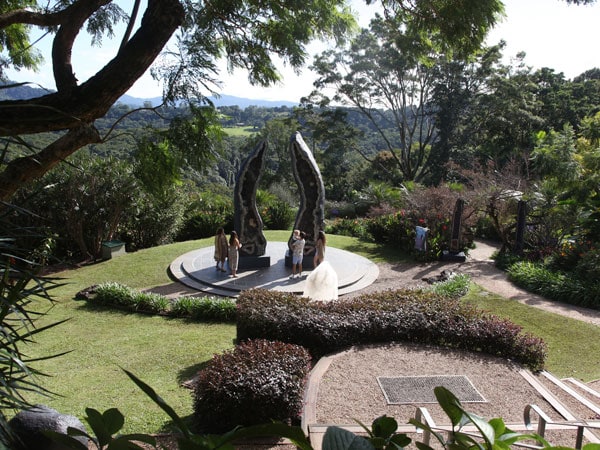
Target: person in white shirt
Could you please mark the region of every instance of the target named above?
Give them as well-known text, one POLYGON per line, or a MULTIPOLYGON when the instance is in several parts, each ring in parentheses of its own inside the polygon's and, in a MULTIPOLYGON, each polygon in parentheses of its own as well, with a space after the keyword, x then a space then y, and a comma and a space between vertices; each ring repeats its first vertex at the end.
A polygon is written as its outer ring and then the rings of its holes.
POLYGON ((305 240, 306 234, 302 230, 299 234, 299 239, 292 240, 292 273, 289 278, 300 278, 302 275, 302 263, 304 254, 305 240))

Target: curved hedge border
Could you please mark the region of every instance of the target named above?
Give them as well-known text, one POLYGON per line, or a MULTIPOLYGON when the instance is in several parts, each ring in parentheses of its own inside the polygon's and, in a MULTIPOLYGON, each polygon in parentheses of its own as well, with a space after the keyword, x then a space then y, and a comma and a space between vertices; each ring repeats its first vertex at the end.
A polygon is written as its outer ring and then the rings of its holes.
POLYGON ((423 343, 482 352, 513 359, 534 370, 543 369, 546 356, 546 346, 542 340, 522 331, 521 327, 507 320, 493 316, 457 300, 437 295, 431 292, 405 290, 387 291, 363 295, 344 302, 314 302, 290 294, 259 289, 243 291, 238 299, 237 324, 237 340, 264 339, 292 343, 306 347, 315 358, 355 345, 385 342, 403 341, 423 343))

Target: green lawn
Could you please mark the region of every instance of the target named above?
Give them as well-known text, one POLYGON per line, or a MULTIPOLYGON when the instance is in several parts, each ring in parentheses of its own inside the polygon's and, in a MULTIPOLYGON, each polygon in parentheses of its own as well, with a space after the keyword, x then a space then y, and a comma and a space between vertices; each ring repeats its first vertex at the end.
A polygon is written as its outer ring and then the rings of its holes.
POLYGON ((224 127, 223 130, 228 136, 239 137, 248 137, 257 134, 258 130, 253 128, 252 126, 238 126, 234 127, 224 127))
MULTIPOLYGON (((120 368, 128 369, 152 386, 182 417, 191 414, 191 393, 179 384, 188 379, 214 354, 232 347, 235 336, 235 326, 228 324, 207 324, 92 308, 83 301, 74 300, 75 294, 83 288, 106 281, 116 281, 134 288, 147 288, 171 283, 167 273, 168 265, 178 256, 194 249, 212 245, 213 239, 209 238, 147 249, 93 265, 56 274, 68 283, 51 291, 57 301, 43 322, 55 321, 70 318, 68 322, 39 334, 38 341, 26 350, 32 356, 42 356, 69 350, 67 355, 34 364, 50 376, 41 380, 44 386, 60 395, 52 399, 34 398, 30 401, 46 404, 68 414, 83 417, 86 406, 102 410, 117 406, 126 416, 126 432, 158 432, 168 423, 167 417, 128 379, 120 368)), ((574 376, 587 381, 600 378, 600 327, 594 327, 501 298, 475 288, 466 299, 512 320, 531 332, 544 338, 549 345, 548 370, 561 376, 574 376)), ((328 245, 357 253, 376 261, 396 261, 403 259, 402 255, 376 245, 341 236, 328 236, 328 245)), ((290 231, 265 232, 268 241, 286 241, 290 231)))
POLYGON ((467 301, 498 316, 507 318, 519 325, 525 330, 544 339, 548 347, 547 370, 560 377, 572 377, 588 381, 600 379, 600 327, 526 305, 514 300, 510 300, 483 290, 477 286, 473 286, 466 298, 467 301))

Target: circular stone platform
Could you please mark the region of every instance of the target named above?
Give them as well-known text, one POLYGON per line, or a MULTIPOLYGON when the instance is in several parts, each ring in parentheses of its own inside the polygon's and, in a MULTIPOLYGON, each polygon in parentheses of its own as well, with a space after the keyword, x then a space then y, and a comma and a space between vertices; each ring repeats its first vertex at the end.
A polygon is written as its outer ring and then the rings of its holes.
MULTIPOLYGON (((291 267, 285 267, 285 255, 287 248, 287 242, 268 242, 265 256, 270 257, 270 266, 256 269, 238 270, 238 278, 231 278, 228 272, 216 271, 214 257, 214 246, 199 249, 182 255, 172 262, 169 268, 171 276, 178 281, 187 286, 209 294, 224 296, 235 297, 243 290, 254 288, 272 289, 301 295, 304 291, 306 277, 310 271, 304 270, 302 278, 288 279, 291 272, 291 267)), ((379 272, 377 265, 365 258, 353 253, 327 246, 326 258, 337 273, 339 295, 360 290, 370 285, 377 279, 379 272)))

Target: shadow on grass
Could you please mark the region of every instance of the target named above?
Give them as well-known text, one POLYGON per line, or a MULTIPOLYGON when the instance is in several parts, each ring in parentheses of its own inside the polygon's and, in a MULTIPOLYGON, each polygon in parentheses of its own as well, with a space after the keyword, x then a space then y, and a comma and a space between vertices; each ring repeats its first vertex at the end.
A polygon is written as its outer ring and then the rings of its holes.
POLYGON ((344 245, 344 250, 350 252, 362 255, 367 258, 378 262, 382 261, 390 263, 399 262, 415 262, 414 257, 401 250, 400 250, 389 245, 371 244, 366 244, 359 243, 355 244, 344 245))
MULTIPOLYGON (((163 423, 160 429, 159 434, 164 435, 156 439, 161 441, 165 449, 180 448, 175 446, 176 438, 182 436, 173 420, 168 420, 163 423)), ((194 417, 193 413, 186 416, 181 417, 181 419, 188 429, 194 431, 195 425, 194 417)))
POLYGON ((99 304, 92 301, 75 299, 76 302, 82 302, 77 305, 76 309, 83 310, 90 312, 96 312, 111 313, 116 315, 127 316, 135 315, 147 317, 158 316, 166 320, 176 321, 195 324, 203 324, 208 325, 221 324, 228 325, 235 324, 235 316, 229 319, 221 318, 199 318, 188 316, 179 316, 175 314, 167 312, 162 312, 150 311, 142 309, 134 309, 131 307, 112 304, 99 304))
POLYGON ((178 371, 177 376, 178 385, 179 384, 189 389, 193 389, 193 383, 199 371, 203 370, 211 361, 204 361, 199 363, 198 363, 182 369, 178 371))

